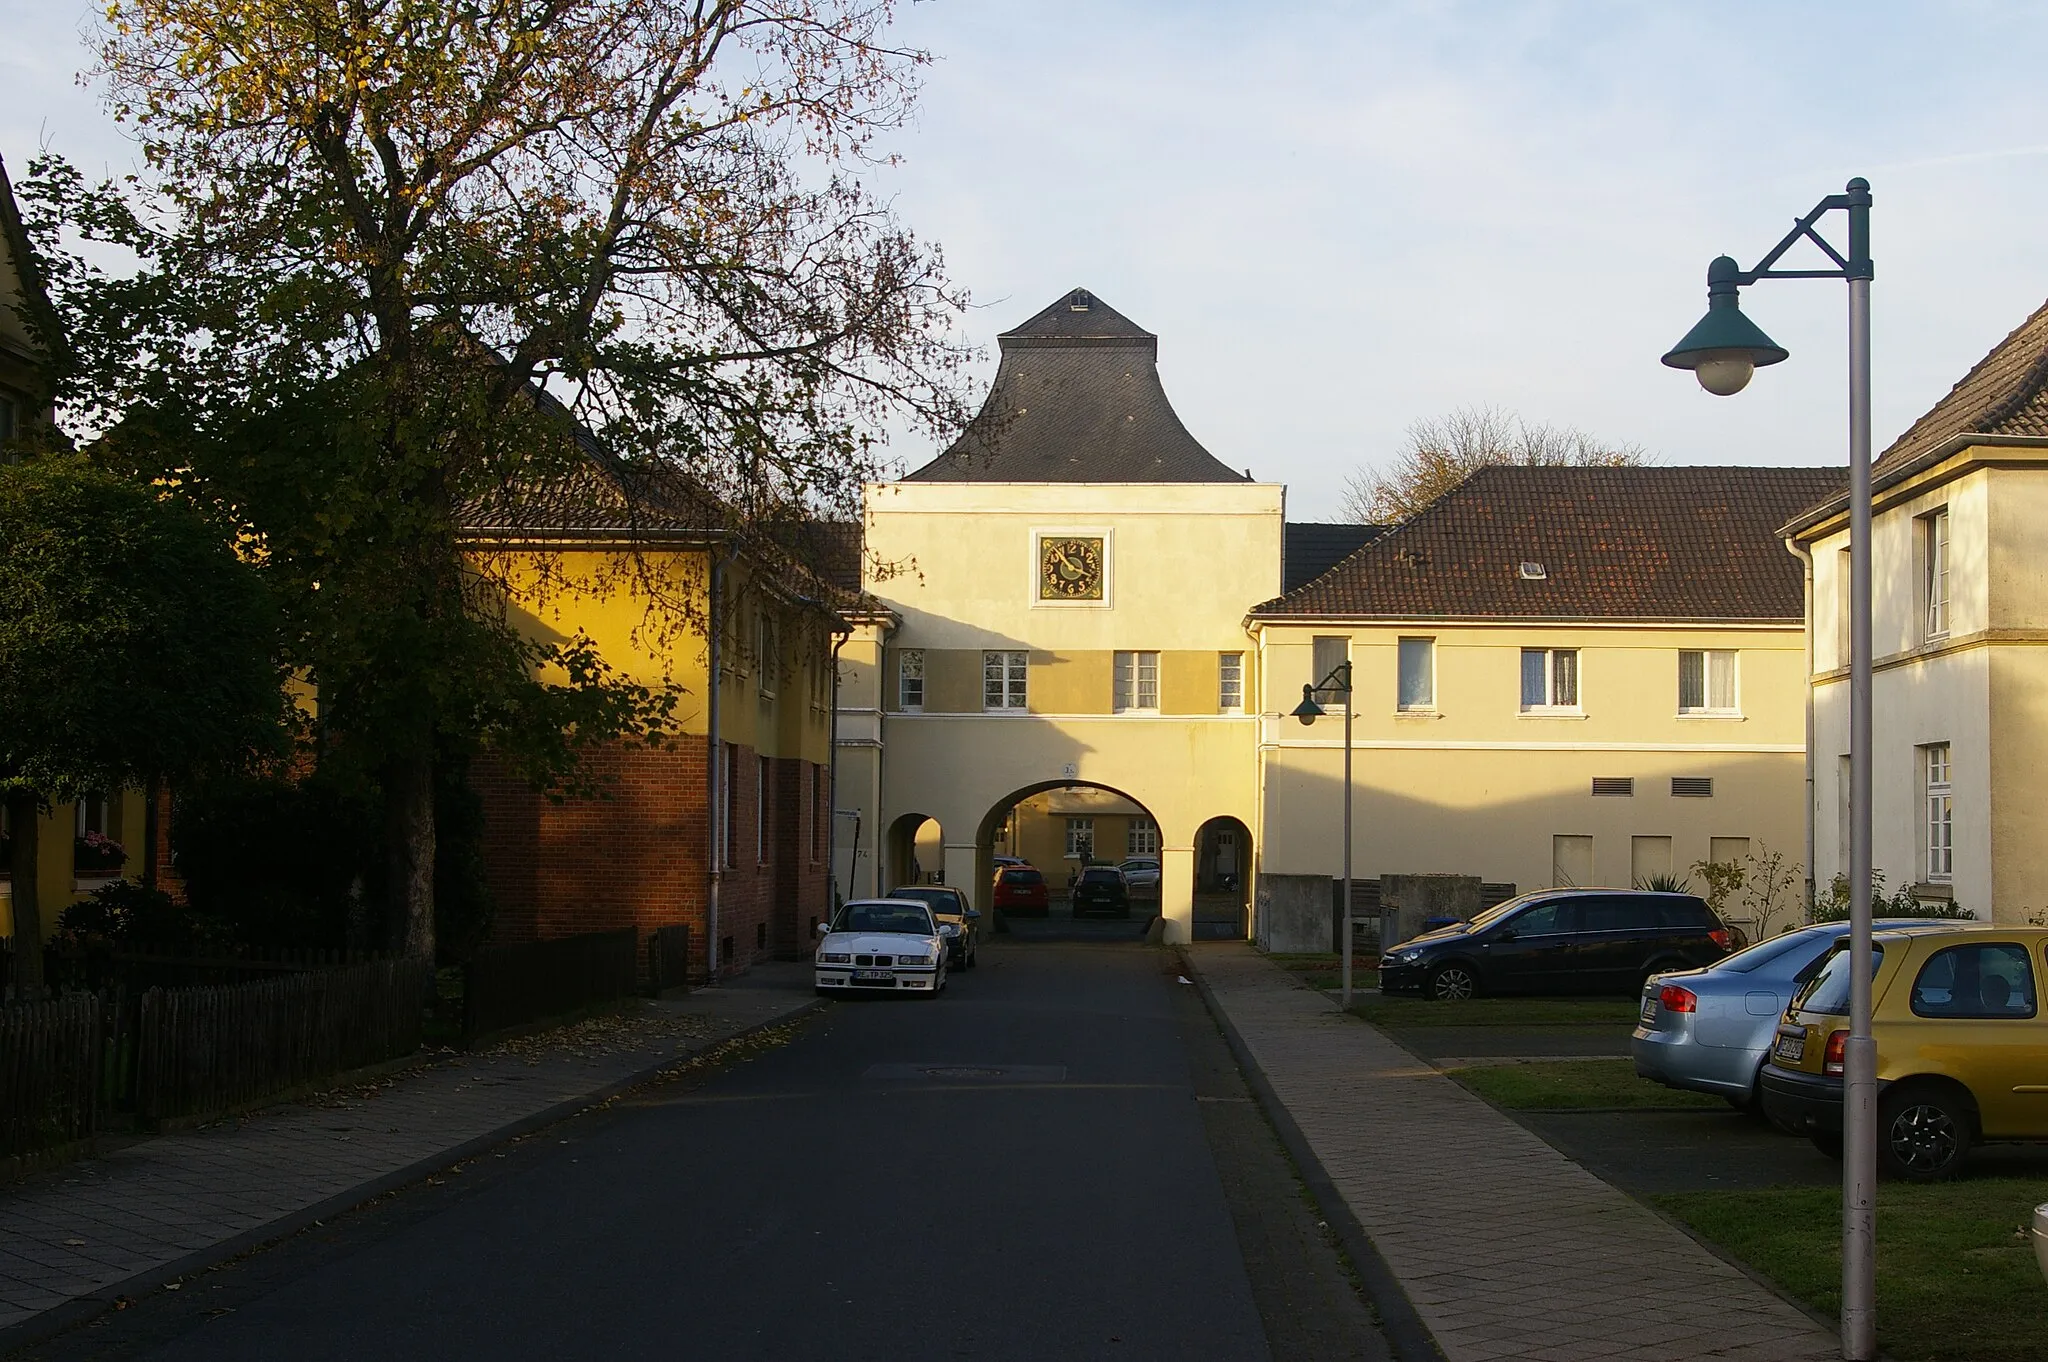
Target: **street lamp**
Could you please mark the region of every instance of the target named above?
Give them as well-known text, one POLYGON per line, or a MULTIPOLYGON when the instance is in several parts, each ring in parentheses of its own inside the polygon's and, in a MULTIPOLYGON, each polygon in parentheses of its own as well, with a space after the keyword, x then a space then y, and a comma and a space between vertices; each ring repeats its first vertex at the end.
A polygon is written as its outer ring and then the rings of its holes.
POLYGON ((1302 701, 1291 713, 1306 727, 1327 712, 1316 700, 1316 692, 1341 693, 1344 698, 1343 812, 1343 877, 1341 942, 1342 954, 1341 975, 1342 1005, 1347 1011, 1352 1003, 1353 988, 1352 855, 1352 723, 1354 707, 1351 702, 1352 676, 1351 663, 1338 663, 1319 683, 1304 683, 1302 701))
POLYGON ((1869 251, 1870 187, 1859 177, 1812 208, 1754 269, 1743 271, 1731 257, 1719 257, 1709 266, 1709 312, 1661 361, 1670 367, 1692 369, 1704 389, 1721 396, 1742 390, 1755 367, 1780 362, 1788 355, 1739 311, 1738 288, 1765 278, 1838 278, 1847 281, 1849 294, 1849 393, 1851 598, 1850 603, 1850 841, 1848 876, 1851 900, 1851 1014, 1844 1068, 1843 1304, 1841 1318, 1842 1354, 1850 1362, 1866 1362, 1875 1357, 1874 1245, 1876 1052, 1871 1030, 1872 738, 1870 286, 1874 271, 1869 251), (1818 247, 1835 268, 1812 270, 1775 270, 1784 253, 1803 239, 1818 247), (1815 222, 1836 209, 1847 213, 1849 245, 1845 257, 1815 230, 1815 222))

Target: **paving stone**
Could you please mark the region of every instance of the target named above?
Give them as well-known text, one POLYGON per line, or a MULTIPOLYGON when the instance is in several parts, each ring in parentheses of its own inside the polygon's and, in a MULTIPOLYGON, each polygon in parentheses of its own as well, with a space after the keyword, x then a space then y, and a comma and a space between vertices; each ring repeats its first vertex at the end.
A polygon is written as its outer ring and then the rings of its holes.
POLYGON ((1375 1029, 1344 1016, 1326 999, 1239 943, 1214 943, 1191 950, 1191 959, 1356 1218, 1373 1241, 1450 1362, 1564 1362, 1674 1362, 1689 1358, 1723 1358, 1745 1362, 1819 1362, 1839 1356, 1835 1338, 1795 1307, 1738 1272, 1636 1201, 1593 1176, 1375 1029))

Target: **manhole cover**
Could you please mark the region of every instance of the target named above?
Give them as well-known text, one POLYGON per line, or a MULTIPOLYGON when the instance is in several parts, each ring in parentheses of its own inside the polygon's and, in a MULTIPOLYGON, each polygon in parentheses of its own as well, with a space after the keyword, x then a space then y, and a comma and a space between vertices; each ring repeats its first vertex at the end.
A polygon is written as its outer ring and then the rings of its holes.
POLYGON ((1009 1083, 1058 1083, 1066 1080, 1067 1072, 1063 1065, 1024 1064, 984 1065, 927 1063, 888 1063, 872 1065, 862 1074, 866 1079, 900 1082, 950 1082, 1001 1081, 1009 1083))

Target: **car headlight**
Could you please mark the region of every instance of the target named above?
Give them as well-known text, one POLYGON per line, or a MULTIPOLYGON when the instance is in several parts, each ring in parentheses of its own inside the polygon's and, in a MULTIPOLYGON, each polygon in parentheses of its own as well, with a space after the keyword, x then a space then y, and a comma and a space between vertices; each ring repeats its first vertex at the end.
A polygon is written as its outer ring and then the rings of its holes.
POLYGON ((924 954, 900 954, 895 958, 898 965, 928 965, 933 963, 934 958, 930 953, 924 954))
POLYGON ((1393 957, 1395 964, 1413 964, 1421 958, 1423 952, 1419 950, 1408 950, 1406 951, 1397 951, 1393 957))
POLYGON ((828 964, 850 964, 851 956, 847 953, 820 953, 817 958, 819 963, 828 964))

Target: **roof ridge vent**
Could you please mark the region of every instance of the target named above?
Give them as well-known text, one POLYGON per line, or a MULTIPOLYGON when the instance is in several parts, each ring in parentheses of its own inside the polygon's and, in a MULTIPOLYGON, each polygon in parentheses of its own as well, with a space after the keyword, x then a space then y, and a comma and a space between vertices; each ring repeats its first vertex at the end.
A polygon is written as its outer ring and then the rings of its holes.
POLYGON ((1535 581, 1547 580, 1547 571, 1544 564, 1530 560, 1523 560, 1519 565, 1519 575, 1521 579, 1535 581))

